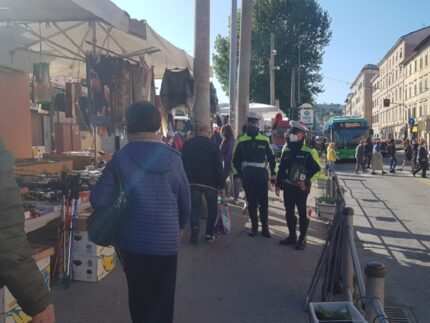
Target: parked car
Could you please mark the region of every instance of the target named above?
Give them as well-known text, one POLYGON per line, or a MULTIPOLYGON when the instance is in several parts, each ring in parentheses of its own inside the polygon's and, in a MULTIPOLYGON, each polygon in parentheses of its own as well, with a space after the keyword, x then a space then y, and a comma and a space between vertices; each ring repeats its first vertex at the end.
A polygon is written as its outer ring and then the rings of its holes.
POLYGON ((404 148, 404 141, 400 139, 396 139, 398 140, 395 140, 395 144, 396 150, 403 150, 404 148))

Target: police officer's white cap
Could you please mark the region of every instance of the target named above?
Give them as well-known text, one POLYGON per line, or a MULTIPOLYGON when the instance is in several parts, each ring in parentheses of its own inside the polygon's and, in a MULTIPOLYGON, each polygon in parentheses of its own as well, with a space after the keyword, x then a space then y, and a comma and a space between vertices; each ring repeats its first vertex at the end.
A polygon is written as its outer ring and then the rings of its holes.
POLYGON ((251 111, 249 111, 246 115, 247 119, 255 119, 260 120, 261 118, 261 117, 258 113, 251 111))
POLYGON ((290 123, 291 131, 295 130, 298 131, 308 132, 310 130, 307 128, 299 122, 294 120, 291 120, 290 123))

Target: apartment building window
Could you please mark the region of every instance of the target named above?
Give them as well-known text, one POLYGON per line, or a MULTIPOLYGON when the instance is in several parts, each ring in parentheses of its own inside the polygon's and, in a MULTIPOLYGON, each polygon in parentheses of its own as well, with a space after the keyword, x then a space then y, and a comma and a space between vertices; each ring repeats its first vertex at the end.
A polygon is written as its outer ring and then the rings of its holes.
POLYGON ((423 64, 423 60, 421 56, 419 63, 419 68, 421 71, 423 64))
POLYGON ((405 94, 404 95, 406 100, 408 98, 408 94, 407 89, 403 90, 405 91, 405 94))
POLYGON ((428 55, 426 54, 424 58, 424 62, 425 66, 428 66, 428 55))
POLYGON ((427 91, 428 89, 428 81, 427 76, 424 81, 424 89, 422 90, 427 91))
POLYGON ((417 70, 417 60, 414 60, 414 72, 418 71, 417 70))
POLYGON ((400 60, 402 57, 402 51, 401 49, 399 54, 400 60))
POLYGON ((419 86, 418 93, 421 94, 422 92, 422 81, 419 82, 419 86))
POLYGON ((417 85, 415 82, 414 87, 414 96, 418 95, 417 94, 417 85))

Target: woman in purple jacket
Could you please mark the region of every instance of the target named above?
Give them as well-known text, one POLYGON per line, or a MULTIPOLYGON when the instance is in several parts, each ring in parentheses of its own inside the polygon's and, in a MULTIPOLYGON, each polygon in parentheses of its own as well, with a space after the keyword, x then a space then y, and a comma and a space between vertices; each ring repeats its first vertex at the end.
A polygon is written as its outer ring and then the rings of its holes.
POLYGON ((149 102, 140 102, 132 105, 126 110, 127 128, 129 142, 125 147, 114 154, 112 161, 108 163, 98 183, 91 193, 91 203, 94 209, 111 206, 119 190, 119 179, 124 190, 127 201, 127 205, 120 225, 117 246, 123 258, 129 293, 129 307, 133 322, 173 322, 173 315, 178 252, 183 229, 191 212, 191 204, 189 184, 183 167, 180 153, 162 142, 160 136, 156 134, 161 126, 161 116, 157 108, 149 102))
POLYGON ((239 190, 236 190, 233 184, 232 169, 232 162, 234 146, 235 142, 232 127, 228 124, 222 127, 221 131, 222 141, 220 147, 220 153, 222 158, 223 164, 223 170, 224 178, 226 179, 230 176, 230 190, 226 186, 226 192, 233 196, 236 201, 239 195, 239 190))

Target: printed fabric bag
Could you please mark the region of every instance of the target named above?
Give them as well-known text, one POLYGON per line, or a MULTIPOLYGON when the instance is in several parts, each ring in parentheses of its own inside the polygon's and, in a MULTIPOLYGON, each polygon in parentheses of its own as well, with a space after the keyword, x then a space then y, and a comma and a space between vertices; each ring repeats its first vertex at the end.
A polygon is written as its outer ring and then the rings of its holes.
POLYGON ((218 211, 219 211, 217 219, 215 225, 215 234, 218 235, 224 235, 228 234, 231 230, 231 219, 229 209, 224 197, 219 197, 218 202, 218 211))

